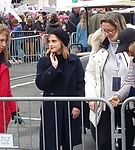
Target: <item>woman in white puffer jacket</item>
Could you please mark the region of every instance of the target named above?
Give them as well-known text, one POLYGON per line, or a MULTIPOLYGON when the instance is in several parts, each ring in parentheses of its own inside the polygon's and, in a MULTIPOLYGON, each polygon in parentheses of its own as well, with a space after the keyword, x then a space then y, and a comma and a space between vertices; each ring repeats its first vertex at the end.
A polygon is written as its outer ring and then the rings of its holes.
MULTIPOLYGON (((116 54, 115 53, 118 45, 116 41, 117 41, 118 35, 120 31, 126 28, 126 23, 124 18, 120 13, 114 12, 108 12, 101 20, 101 29, 100 29, 93 34, 89 36, 88 42, 92 47, 92 51, 89 58, 89 61, 86 68, 85 77, 85 83, 86 81, 85 87, 86 97, 99 97, 103 98, 107 100, 118 90, 120 90, 116 88, 119 87, 119 89, 122 83, 123 83, 125 79, 127 74, 126 74, 128 66, 129 58, 127 54, 126 53, 116 54), (118 80, 117 85, 114 85, 115 80, 118 80)), ((101 102, 97 102, 97 116, 96 118, 95 107, 95 101, 89 101, 90 113, 90 120, 92 124, 93 125, 91 130, 93 130, 97 123, 98 146, 99 150, 111 150, 111 126, 110 111, 108 107, 105 103, 101 102)), ((133 128, 132 118, 130 114, 126 117, 127 124, 126 122, 127 132, 127 146, 126 150, 132 150, 134 137, 131 129, 133 128)), ((115 122, 120 128, 120 111, 121 105, 120 105, 113 109, 115 109, 115 122)), ((121 150, 121 142, 120 140, 118 141, 119 147, 121 150)))

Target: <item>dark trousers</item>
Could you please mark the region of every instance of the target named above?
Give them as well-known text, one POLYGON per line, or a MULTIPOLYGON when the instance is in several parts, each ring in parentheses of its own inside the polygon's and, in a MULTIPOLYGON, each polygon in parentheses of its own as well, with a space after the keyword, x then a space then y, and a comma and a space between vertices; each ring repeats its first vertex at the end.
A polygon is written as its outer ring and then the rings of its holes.
MULTIPOLYGON (((106 111, 103 111, 98 125, 97 126, 98 142, 98 150, 112 150, 111 141, 111 128, 110 111, 108 107, 107 107, 106 111)), ((128 110, 124 111, 126 112, 125 117, 126 133, 126 150, 131 150, 133 149, 134 133, 133 123, 131 114, 128 110)), ((121 106, 119 106, 115 108, 115 125, 119 127, 121 127, 121 119, 120 112, 121 106)), ((92 135, 94 139, 95 141, 95 128, 92 124, 91 127, 92 135)), ((121 139, 118 139, 119 150, 123 149, 121 147, 121 139)))

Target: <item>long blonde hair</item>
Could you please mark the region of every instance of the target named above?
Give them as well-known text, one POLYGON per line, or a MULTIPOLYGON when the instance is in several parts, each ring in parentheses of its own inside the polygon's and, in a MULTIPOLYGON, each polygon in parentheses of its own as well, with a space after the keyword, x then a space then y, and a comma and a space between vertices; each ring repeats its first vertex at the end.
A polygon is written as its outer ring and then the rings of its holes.
MULTIPOLYGON (((87 11, 83 12, 83 13, 80 20, 81 27, 82 29, 86 29, 87 25, 86 12, 87 11)), ((88 19, 90 17, 91 13, 89 11, 88 14, 88 19)))
MULTIPOLYGON (((60 39, 56 36, 57 38, 61 43, 61 53, 64 59, 67 59, 69 56, 69 52, 67 47, 62 43, 60 39)), ((49 57, 51 52, 51 51, 52 50, 48 49, 45 55, 47 57, 49 57)), ((47 44, 48 42, 48 40, 50 35, 48 35, 47 40, 47 44)))
POLYGON ((0 29, 0 34, 5 34, 7 38, 6 41, 6 46, 4 50, 3 51, 4 59, 4 63, 6 63, 7 65, 8 61, 8 55, 9 57, 8 52, 8 44, 10 37, 10 31, 7 27, 1 26, 0 29))

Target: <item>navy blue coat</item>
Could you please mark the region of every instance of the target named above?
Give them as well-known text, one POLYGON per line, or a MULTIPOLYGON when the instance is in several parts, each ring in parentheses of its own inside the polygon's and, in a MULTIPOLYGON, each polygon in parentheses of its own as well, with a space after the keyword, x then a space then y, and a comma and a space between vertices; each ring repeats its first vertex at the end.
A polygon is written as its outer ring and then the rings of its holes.
MULTIPOLYGON (((37 65, 37 69, 36 84, 38 88, 44 92, 42 96, 56 96, 56 97, 60 96, 64 97, 76 96, 80 96, 84 97, 85 95, 84 84, 85 86, 84 77, 84 71, 79 58, 75 55, 74 54, 70 54, 69 58, 65 61, 65 65, 63 71, 58 67, 55 69, 51 64, 51 62, 49 57, 42 57, 39 61, 37 65)), ((55 117, 55 113, 54 102, 49 101, 51 102, 43 102, 44 125, 45 144, 46 148, 45 149, 56 149, 56 144, 55 117)), ((57 102, 57 106, 58 128, 58 144, 61 145, 62 137, 62 130, 64 126, 65 131, 64 138, 69 144, 69 136, 68 115, 68 102, 65 102, 61 101, 63 102, 57 102)), ((76 145, 81 144, 81 115, 76 119, 72 119, 72 117, 71 112, 73 107, 76 107, 80 109, 80 105, 81 106, 79 101, 71 101, 70 104, 70 109, 71 131, 71 136, 72 146, 76 145)), ((42 123, 43 119, 41 114, 40 136, 40 150, 42 150, 43 148, 43 134, 42 123)))

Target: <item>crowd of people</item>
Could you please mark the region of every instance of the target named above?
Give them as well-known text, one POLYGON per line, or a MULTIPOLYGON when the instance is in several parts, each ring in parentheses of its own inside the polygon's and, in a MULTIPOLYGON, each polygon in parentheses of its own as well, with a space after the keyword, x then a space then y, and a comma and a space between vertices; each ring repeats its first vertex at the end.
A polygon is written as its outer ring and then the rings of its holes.
MULTIPOLYGON (((41 36, 45 34, 49 34, 50 31, 56 28, 61 28, 66 31, 67 31, 70 37, 73 32, 76 32, 76 38, 74 39, 74 43, 81 44, 82 44, 83 48, 82 50, 78 45, 78 52, 85 51, 90 51, 91 47, 86 43, 87 39, 87 37, 86 12, 82 12, 81 13, 80 8, 73 8, 71 12, 69 14, 68 10, 67 12, 52 13, 40 12, 34 13, 26 12, 18 16, 20 17, 22 21, 20 22, 11 14, 5 14, 1 15, 0 20, 0 25, 4 25, 5 26, 10 30, 12 34, 12 38, 16 38, 30 36, 39 35, 41 36)), ((16 64, 22 63, 27 60, 26 59, 26 55, 28 57, 28 61, 31 61, 38 60, 31 56, 38 54, 37 53, 43 54, 40 50, 42 46, 41 39, 33 39, 35 38, 31 39, 13 40, 10 46, 10 54, 16 64), (35 41, 40 41, 40 43, 38 42, 34 44, 35 41), (25 42, 24 44, 24 40, 26 40, 25 42)), ((44 46, 48 47, 47 45, 44 46)))
MULTIPOLYGON (((128 28, 126 20, 120 13, 111 11, 103 8, 98 9, 96 14, 92 14, 91 9, 88 13, 89 22, 87 27, 86 12, 80 13, 80 8, 73 8, 70 14, 63 13, 55 14, 57 13, 48 14, 45 12, 38 13, 35 17, 34 14, 27 14, 23 15, 21 24, 14 16, 9 24, 6 18, 0 18, 0 73, 0 81, 4 81, 2 75, 2 67, 6 68, 6 73, 8 84, 7 90, 10 91, 3 95, 3 91, 0 96, 12 96, 10 86, 8 64, 8 56, 6 44, 8 43, 9 31, 33 31, 33 34, 47 35, 46 41, 48 45, 48 49, 45 54, 38 60, 37 67, 37 71, 35 83, 38 88, 43 91, 43 96, 70 97, 101 97, 110 102, 114 108, 115 112, 115 127, 121 127, 120 111, 121 109, 122 103, 127 97, 135 95, 134 83, 135 79, 134 64, 135 54, 134 50, 135 44, 134 45, 135 37, 135 29, 131 28, 128 28), (74 32, 76 32, 76 44, 81 44, 83 49, 78 45, 78 52, 90 52, 89 60, 86 67, 86 70, 83 69, 80 59, 76 54, 69 53, 68 45, 70 40, 69 37, 74 32)), ((68 102, 64 101, 56 102, 56 112, 55 107, 54 102, 44 101, 40 111, 41 116, 40 131, 40 145, 39 143, 40 150, 51 150, 60 149, 61 145, 63 150, 72 150, 75 145, 81 144, 81 125, 82 127, 81 118, 81 102, 75 101, 68 102), (55 113, 57 113, 58 122, 56 126, 55 117, 55 113), (70 141, 69 130, 71 127, 71 139, 70 141), (56 137, 56 127, 58 131, 56 137)), ((111 139, 111 124, 110 111, 107 105, 102 102, 89 101, 87 106, 90 110, 90 127, 94 141, 96 141, 95 133, 97 126, 98 144, 98 150, 112 150, 111 139)), ((126 128, 126 150, 133 150, 134 132, 132 114, 128 107, 125 112, 126 116, 125 118, 126 128)), ((29 54, 28 49, 29 45, 33 49, 30 54, 34 55, 34 42, 26 42, 26 49, 22 49, 21 43, 24 42, 21 38, 14 43, 15 49, 20 63, 24 62, 24 56, 29 54)), ((9 115, 16 114, 14 109, 13 111, 8 105, 9 115)), ((121 139, 118 139, 118 146, 119 150, 122 150, 121 139)), ((14 33, 14 37, 21 37, 27 35, 20 32, 16 36, 14 33)), ((7 84, 2 82, 3 86, 7 86, 7 84)), ((13 101, 14 107, 17 105, 13 101)), ((1 110, 3 109, 3 105, 1 105, 1 110)), ((32 57, 28 58, 32 61, 32 57)), ((5 125, 7 126, 9 122, 5 125)))
MULTIPOLYGON (((108 10, 104 9, 96 9, 98 15, 93 15, 95 12, 91 10, 88 10, 88 13, 89 23, 87 28, 87 19, 85 10, 81 11, 80 12, 80 8, 72 8, 72 10, 70 13, 69 11, 65 12, 49 13, 42 11, 36 12, 38 13, 24 12, 25 13, 19 15, 22 21, 20 22, 11 14, 6 14, 2 13, 0 19, 0 26, 3 25, 7 27, 13 34, 12 33, 12 38, 19 38, 29 36, 39 35, 41 36, 45 34, 49 34, 49 32, 53 29, 57 28, 61 28, 67 32, 68 32, 69 36, 71 36, 73 32, 75 35, 72 42, 78 44, 77 48, 77 52, 90 52, 91 50, 91 46, 87 44, 88 30, 90 35, 92 33, 98 29, 100 24, 99 21, 101 18, 108 10)), ((39 55, 43 55, 44 54, 41 49, 45 50, 46 52, 46 46, 48 49, 48 46, 42 43, 41 39, 37 37, 38 38, 26 39, 24 38, 20 40, 13 40, 10 45, 10 54, 12 57, 14 63, 15 61, 15 64, 19 64, 24 62, 27 61, 37 61, 38 58, 36 57, 39 53, 39 55), (39 41, 41 42, 36 42, 39 41)))

